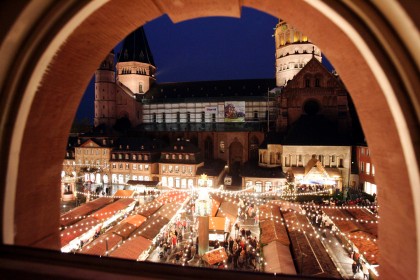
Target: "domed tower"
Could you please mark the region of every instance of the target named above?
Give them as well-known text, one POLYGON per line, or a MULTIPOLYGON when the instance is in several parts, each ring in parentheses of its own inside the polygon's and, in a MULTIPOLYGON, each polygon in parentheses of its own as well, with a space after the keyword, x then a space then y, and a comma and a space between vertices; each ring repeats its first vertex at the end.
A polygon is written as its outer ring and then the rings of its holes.
POLYGON ((95 99, 94 104, 95 108, 94 125, 96 127, 103 124, 109 127, 113 126, 116 121, 115 107, 116 103, 115 88, 115 82, 114 59, 114 52, 112 51, 103 61, 100 66, 95 73, 95 99))
POLYGON ((289 80, 292 80, 295 75, 300 71, 313 56, 320 62, 322 62, 321 50, 309 40, 307 36, 303 34, 292 26, 291 26, 284 21, 280 20, 275 29, 276 59, 276 85, 279 87, 285 86, 289 80))

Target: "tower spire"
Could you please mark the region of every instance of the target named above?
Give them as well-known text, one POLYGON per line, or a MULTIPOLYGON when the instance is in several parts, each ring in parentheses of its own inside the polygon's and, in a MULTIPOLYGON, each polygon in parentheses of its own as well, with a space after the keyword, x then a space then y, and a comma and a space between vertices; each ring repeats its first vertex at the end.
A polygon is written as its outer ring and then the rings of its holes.
POLYGON ((150 64, 155 66, 154 60, 145 34, 144 28, 142 26, 127 36, 124 40, 123 46, 118 58, 118 62, 136 61, 150 64))

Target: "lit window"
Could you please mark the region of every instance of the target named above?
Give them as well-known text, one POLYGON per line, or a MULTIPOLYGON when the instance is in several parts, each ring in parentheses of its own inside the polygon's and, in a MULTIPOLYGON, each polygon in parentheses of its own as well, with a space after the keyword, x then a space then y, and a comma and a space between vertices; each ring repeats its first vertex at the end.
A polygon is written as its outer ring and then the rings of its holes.
POLYGON ((127 162, 125 165, 125 169, 129 169, 129 164, 127 162))
POLYGON ((137 165, 135 164, 133 164, 132 167, 133 170, 136 170, 137 169, 137 165))
POLYGON ((224 153, 225 151, 225 145, 224 141, 220 141, 219 146, 220 153, 224 153))
POLYGON ((373 163, 372 165, 372 172, 371 173, 373 177, 375 174, 375 169, 373 163))
POLYGON ((149 165, 147 163, 145 166, 145 170, 148 171, 149 169, 149 165))
POLYGON ((366 174, 368 174, 369 176, 370 172, 370 163, 366 163, 366 174))

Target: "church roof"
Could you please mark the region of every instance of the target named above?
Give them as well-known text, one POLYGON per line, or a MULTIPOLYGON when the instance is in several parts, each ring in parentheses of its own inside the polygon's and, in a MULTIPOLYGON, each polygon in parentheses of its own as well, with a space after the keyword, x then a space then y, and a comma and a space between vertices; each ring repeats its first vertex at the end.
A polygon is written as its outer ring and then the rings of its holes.
POLYGON ((118 56, 118 62, 136 61, 150 64, 155 65, 154 61, 147 39, 145 32, 143 27, 141 27, 136 30, 127 36, 124 40, 123 46, 118 56))
POLYGON ((269 90, 275 87, 275 79, 249 79, 247 80, 229 80, 209 81, 183 82, 154 84, 151 88, 142 98, 142 103, 166 103, 170 102, 177 103, 202 102, 235 101, 260 100, 266 100, 268 90, 269 90))

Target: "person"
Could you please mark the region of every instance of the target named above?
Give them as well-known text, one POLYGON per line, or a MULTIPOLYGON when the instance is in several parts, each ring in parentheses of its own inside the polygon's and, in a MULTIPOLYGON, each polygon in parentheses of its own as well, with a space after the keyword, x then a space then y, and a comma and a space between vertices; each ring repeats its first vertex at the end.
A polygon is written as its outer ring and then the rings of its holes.
POLYGON ((238 223, 235 223, 235 238, 239 237, 238 236, 239 231, 239 227, 238 223))
POLYGON ((365 279, 369 280, 369 269, 366 263, 364 262, 363 261, 362 269, 363 275, 363 279, 367 278, 365 279))
POLYGON ((355 261, 353 261, 352 267, 353 277, 354 279, 357 273, 357 265, 355 261))

